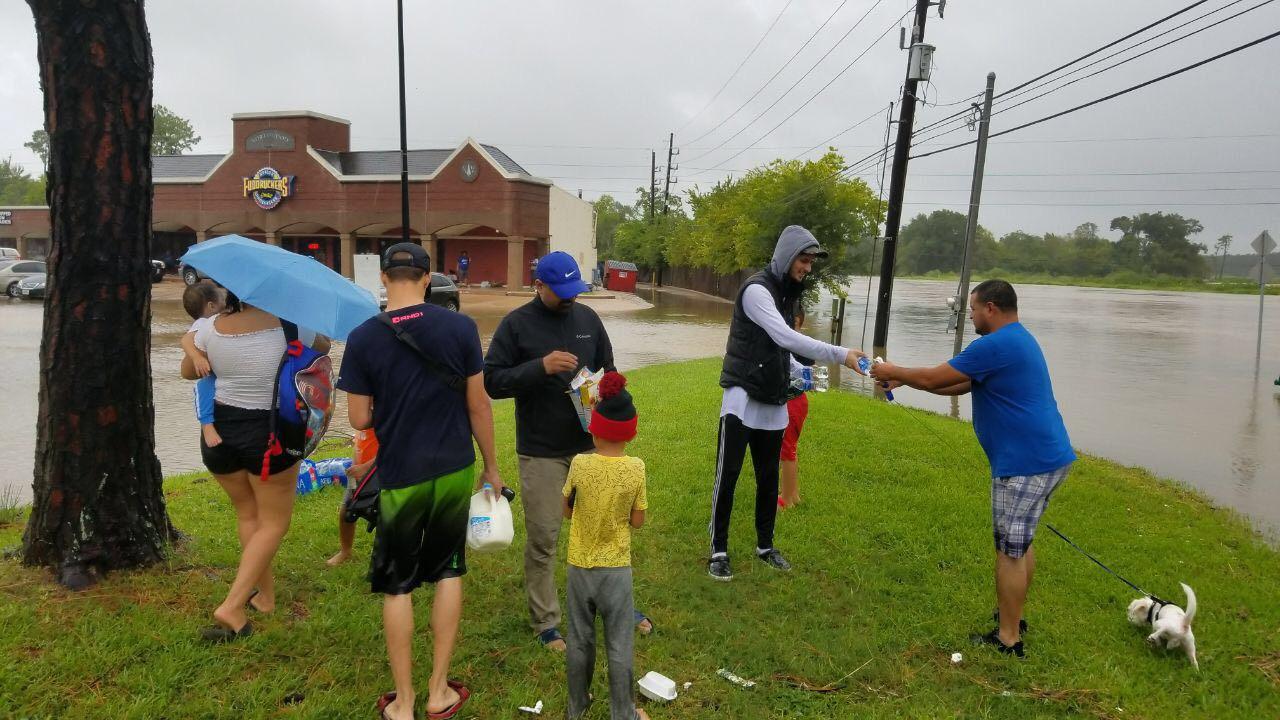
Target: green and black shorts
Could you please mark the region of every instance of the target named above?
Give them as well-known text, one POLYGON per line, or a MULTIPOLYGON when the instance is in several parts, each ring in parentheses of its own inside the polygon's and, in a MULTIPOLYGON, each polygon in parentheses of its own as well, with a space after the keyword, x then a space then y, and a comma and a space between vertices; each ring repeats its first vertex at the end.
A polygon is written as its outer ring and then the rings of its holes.
POLYGON ((474 464, 463 469, 403 488, 382 489, 379 496, 379 513, 369 576, 372 592, 393 595, 409 593, 424 583, 432 583, 466 574, 465 549, 470 497, 474 488, 474 464))

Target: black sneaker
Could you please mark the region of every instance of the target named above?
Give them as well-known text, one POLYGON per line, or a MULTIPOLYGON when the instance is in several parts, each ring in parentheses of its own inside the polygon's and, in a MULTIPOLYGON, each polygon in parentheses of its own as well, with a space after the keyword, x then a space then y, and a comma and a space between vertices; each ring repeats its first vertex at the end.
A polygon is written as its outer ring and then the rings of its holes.
POLYGON ((726 582, 732 580, 733 576, 728 556, 726 555, 720 555, 710 559, 708 573, 714 580, 726 582))
POLYGON ((1019 658, 1025 658, 1024 643, 1020 640, 1012 646, 1004 644, 999 637, 999 627, 984 635, 978 635, 976 634, 970 637, 974 644, 984 644, 993 646, 1001 653, 1006 655, 1015 656, 1019 658))
MULTIPOLYGON (((1028 625, 1026 619, 1024 618, 1019 620, 1019 630, 1020 634, 1026 634, 1028 630, 1028 625)), ((1000 620, 999 612, 997 609, 992 616, 992 620, 998 627, 1000 620)))
POLYGON ((777 570, 784 571, 790 571, 792 566, 777 549, 770 549, 762 553, 757 553, 757 557, 771 567, 777 570))

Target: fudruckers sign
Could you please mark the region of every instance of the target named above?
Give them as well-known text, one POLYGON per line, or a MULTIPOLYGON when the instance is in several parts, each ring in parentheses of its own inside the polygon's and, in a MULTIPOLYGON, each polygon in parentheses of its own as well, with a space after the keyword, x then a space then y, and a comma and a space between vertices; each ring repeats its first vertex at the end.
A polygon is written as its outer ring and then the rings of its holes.
POLYGON ((264 167, 259 170, 251 177, 243 178, 243 196, 252 198, 259 207, 264 210, 270 210, 278 206, 283 199, 292 195, 294 191, 295 175, 283 176, 272 167, 264 167))

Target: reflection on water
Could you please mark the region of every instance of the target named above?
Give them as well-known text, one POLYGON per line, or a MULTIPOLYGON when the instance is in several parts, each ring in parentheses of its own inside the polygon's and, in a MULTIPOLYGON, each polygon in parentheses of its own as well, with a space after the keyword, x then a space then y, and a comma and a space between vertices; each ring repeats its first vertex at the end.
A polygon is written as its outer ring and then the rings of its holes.
MULTIPOLYGON (((1257 297, 1039 286, 1019 287, 1021 318, 1044 348, 1059 403, 1074 444, 1085 451, 1181 480, 1276 529, 1280 524, 1280 389, 1270 383, 1280 371, 1280 306, 1269 297, 1260 371, 1255 368, 1257 297)), ((620 369, 723 354, 732 305, 686 292, 641 290, 639 295, 653 306, 636 312, 602 311, 620 369)), ((5 398, 0 463, 10 470, 2 481, 29 497, 33 454, 41 307, 34 303, 0 301, 0 386, 5 398)), ((155 379, 157 451, 167 473, 198 469, 197 428, 190 409, 190 384, 177 378, 180 336, 190 324, 177 301, 156 301, 152 363, 155 379)), ((949 282, 897 281, 890 326, 889 357, 904 365, 932 365, 948 359, 953 343, 945 301, 956 289, 949 282)), ((846 309, 844 344, 869 345, 874 312, 868 320, 865 343, 861 339, 867 287, 864 280, 852 284, 846 309)), ((903 388, 895 393, 898 402, 943 413, 952 412, 951 400, 903 388)), ((828 340, 832 301, 823 293, 805 331, 828 340)), ((832 383, 850 391, 870 393, 869 383, 857 374, 833 372, 832 383)), ((496 311, 474 315, 486 345, 502 316, 496 311)), ((348 432, 342 406, 335 415, 335 431, 348 432)), ((961 417, 970 415, 970 400, 962 397, 956 405, 961 417)))

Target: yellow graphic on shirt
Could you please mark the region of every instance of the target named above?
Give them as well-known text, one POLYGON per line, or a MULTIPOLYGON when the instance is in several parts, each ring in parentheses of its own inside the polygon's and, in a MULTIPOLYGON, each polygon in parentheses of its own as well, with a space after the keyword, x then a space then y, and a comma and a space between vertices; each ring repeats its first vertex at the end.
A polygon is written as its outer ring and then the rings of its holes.
POLYGON ((566 498, 576 491, 570 530, 568 563, 583 568, 611 567, 626 567, 630 565, 630 514, 632 509, 645 510, 647 505, 645 465, 641 459, 627 456, 612 457, 591 454, 576 456, 572 461, 563 493, 566 498))

